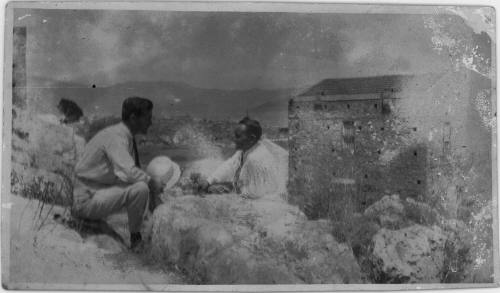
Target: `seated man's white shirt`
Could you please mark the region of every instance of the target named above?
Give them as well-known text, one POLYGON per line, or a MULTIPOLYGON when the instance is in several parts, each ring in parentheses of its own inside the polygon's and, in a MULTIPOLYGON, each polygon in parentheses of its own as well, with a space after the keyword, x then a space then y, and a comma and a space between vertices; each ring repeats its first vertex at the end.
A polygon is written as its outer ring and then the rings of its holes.
POLYGON ((106 185, 122 184, 124 183, 149 182, 150 177, 146 172, 135 166, 133 144, 133 137, 127 126, 123 122, 104 129, 95 135, 87 144, 80 159, 75 168, 75 173, 78 178, 106 185))
POLYGON ((207 179, 210 184, 221 182, 233 182, 241 165, 238 183, 240 185, 242 194, 249 194, 257 197, 276 198, 285 193, 288 176, 288 152, 276 144, 267 139, 261 139, 251 149, 244 153, 240 150, 227 160, 207 179), (243 160, 240 159, 243 155, 243 160))

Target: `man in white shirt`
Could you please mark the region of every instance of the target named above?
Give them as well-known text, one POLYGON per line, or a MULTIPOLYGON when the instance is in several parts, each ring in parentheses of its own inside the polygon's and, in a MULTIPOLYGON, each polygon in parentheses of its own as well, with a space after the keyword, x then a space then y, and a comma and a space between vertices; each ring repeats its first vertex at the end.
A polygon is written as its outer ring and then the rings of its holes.
POLYGON ((97 133, 86 145, 82 155, 75 168, 76 179, 74 191, 72 214, 77 217, 94 220, 102 219, 125 208, 128 214, 131 248, 135 248, 142 240, 140 229, 150 196, 150 188, 155 189, 151 184, 153 181, 147 173, 140 169, 139 159, 134 136, 138 134, 145 134, 152 123, 152 102, 146 99, 138 97, 129 97, 122 104, 122 122, 104 129, 97 133))
POLYGON ((218 193, 235 192, 247 198, 259 198, 276 199, 281 200, 286 194, 286 187, 288 175, 288 152, 276 144, 267 139, 261 138, 262 134, 262 129, 258 121, 246 117, 240 121, 234 133, 234 141, 236 148, 235 154, 220 166, 205 180, 201 180, 200 187, 210 193, 218 193))

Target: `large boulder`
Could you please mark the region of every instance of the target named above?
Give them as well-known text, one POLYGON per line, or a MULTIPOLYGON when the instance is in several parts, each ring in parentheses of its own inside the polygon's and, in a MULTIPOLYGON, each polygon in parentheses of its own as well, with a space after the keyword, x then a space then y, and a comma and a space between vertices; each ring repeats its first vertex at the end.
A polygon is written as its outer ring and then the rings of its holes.
POLYGON ((325 283, 361 283, 360 270, 351 250, 347 245, 338 243, 330 233, 331 227, 328 221, 307 221, 306 217, 295 207, 279 201, 259 200, 245 200, 234 194, 227 195, 209 195, 204 198, 193 196, 186 196, 170 199, 155 210, 149 231, 144 231, 151 236, 151 253, 166 264, 179 267, 190 277, 191 282, 207 284, 246 284, 325 283))
MULTIPOLYGON (((371 235, 363 229, 352 237, 351 244, 356 255, 370 276, 373 281, 386 283, 415 282, 474 283, 492 282, 493 278, 492 251, 492 231, 491 203, 485 203, 484 208, 471 215, 470 219, 465 223, 457 218, 447 218, 435 208, 426 203, 420 202, 408 197, 403 201, 398 195, 384 196, 384 197, 366 209, 363 215, 365 221, 373 225, 380 225, 383 229, 371 235), (363 239, 363 235, 370 235, 370 241, 358 241, 363 239), (410 255, 405 251, 413 251, 410 255)), ((364 227, 370 226, 365 222, 364 227)))
POLYGON ((371 257, 371 262, 373 277, 374 281, 381 283, 440 283, 442 279, 442 272, 444 264, 445 254, 445 245, 447 237, 442 229, 437 226, 429 227, 418 225, 412 226, 398 230, 391 230, 383 228, 373 237, 373 251, 371 257))

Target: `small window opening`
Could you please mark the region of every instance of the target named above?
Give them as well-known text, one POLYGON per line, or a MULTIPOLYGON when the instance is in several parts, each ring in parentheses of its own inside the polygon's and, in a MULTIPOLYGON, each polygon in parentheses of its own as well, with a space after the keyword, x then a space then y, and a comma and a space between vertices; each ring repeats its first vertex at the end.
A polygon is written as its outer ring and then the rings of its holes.
POLYGON ((354 153, 354 145, 355 141, 354 137, 355 133, 354 121, 344 121, 343 124, 342 134, 344 145, 345 148, 351 151, 351 153, 354 153))

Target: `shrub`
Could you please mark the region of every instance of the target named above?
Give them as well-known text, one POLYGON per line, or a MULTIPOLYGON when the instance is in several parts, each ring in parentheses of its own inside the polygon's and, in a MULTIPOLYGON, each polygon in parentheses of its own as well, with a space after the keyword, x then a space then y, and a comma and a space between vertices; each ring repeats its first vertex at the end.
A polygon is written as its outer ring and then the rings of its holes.
POLYGON ((58 175, 61 179, 59 184, 46 178, 45 176, 40 175, 32 177, 28 180, 14 170, 11 171, 11 192, 28 199, 35 199, 45 204, 68 206, 72 206, 73 182, 72 175, 67 174, 60 170, 55 171, 54 174, 58 175))

